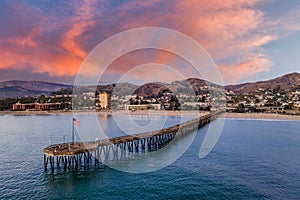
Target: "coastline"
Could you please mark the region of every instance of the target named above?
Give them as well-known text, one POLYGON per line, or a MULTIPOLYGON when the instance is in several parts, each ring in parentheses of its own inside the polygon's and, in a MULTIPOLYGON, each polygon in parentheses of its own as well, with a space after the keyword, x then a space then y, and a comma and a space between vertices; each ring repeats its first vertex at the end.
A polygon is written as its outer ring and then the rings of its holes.
MULTIPOLYGON (((116 111, 107 110, 103 110, 101 111, 75 111, 77 112, 69 111, 0 111, 0 116, 7 115, 19 116, 34 115, 70 115, 72 114, 79 115, 83 114, 88 115, 94 114, 99 115, 157 115, 178 116, 192 116, 190 117, 197 116, 207 114, 207 112, 201 112, 179 111, 168 111, 162 110, 158 111, 150 110, 142 110, 133 112, 131 111, 124 110, 116 111)), ((228 113, 228 112, 222 115, 222 116, 226 118, 231 118, 254 119, 259 119, 290 120, 300 120, 300 115, 277 114, 273 113, 228 113)))
POLYGON ((262 119, 279 120, 300 120, 300 115, 292 115, 284 114, 266 113, 226 113, 226 118, 234 118, 251 119, 262 119))
POLYGON ((49 111, 0 111, 0 116, 7 115, 19 116, 34 115, 73 115, 71 114, 78 115, 90 115, 94 114, 99 115, 157 115, 178 116, 192 116, 190 117, 204 115, 208 113, 209 112, 205 112, 185 111, 175 111, 155 110, 140 110, 132 112, 133 111, 124 110, 120 110, 114 111, 110 110, 92 111, 66 111, 56 110, 53 110, 49 111))

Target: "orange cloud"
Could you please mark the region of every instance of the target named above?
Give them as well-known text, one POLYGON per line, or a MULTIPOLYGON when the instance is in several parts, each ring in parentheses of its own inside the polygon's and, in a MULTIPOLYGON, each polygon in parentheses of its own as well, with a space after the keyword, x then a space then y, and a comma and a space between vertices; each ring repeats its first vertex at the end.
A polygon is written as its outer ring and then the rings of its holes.
MULTIPOLYGON (((93 17, 96 11, 93 6, 95 2, 89 1, 89 3, 83 2, 80 4, 70 4, 76 15, 68 17, 68 19, 60 19, 56 16, 48 16, 38 13, 38 19, 42 22, 40 23, 33 24, 27 34, 23 34, 22 37, 0 38, 0 51, 3 56, 0 59, 0 69, 9 69, 28 68, 29 71, 33 71, 38 73, 42 73, 46 72, 52 76, 64 76, 75 75, 80 65, 88 53, 82 46, 80 39, 81 35, 92 26, 94 25, 93 17), (48 38, 44 36, 54 29, 53 35, 48 38), (54 21, 49 28, 48 21, 54 21), (65 29, 61 32, 57 30, 62 28, 65 29)), ((28 4, 14 4, 11 5, 13 13, 16 12, 26 12, 37 13, 28 4)), ((36 16, 34 14, 31 19, 29 14, 26 18, 30 18, 28 23, 34 22, 36 16)), ((13 27, 20 25, 18 24, 12 24, 9 29, 18 30, 13 27)))
MULTIPOLYGON (((237 74, 231 73, 225 74, 224 65, 231 71, 230 67, 242 66, 246 63, 248 63, 248 57, 260 57, 263 52, 262 46, 276 38, 276 37, 267 33, 268 32, 263 26, 264 20, 264 16, 262 12, 255 8, 260 1, 201 1, 201 3, 198 1, 181 1, 179 8, 182 14, 174 17, 178 27, 182 27, 181 30, 194 38, 207 49, 217 64, 223 66, 221 73, 227 81, 235 79, 239 80, 244 77, 248 76, 249 70, 242 70, 237 74), (224 63, 228 63, 228 58, 235 58, 233 63, 225 65, 224 63), (240 60, 240 63, 236 63, 236 60, 240 60)), ((253 74, 266 70, 266 63, 270 68, 271 60, 261 65, 257 62, 257 67, 250 69, 253 74)), ((264 54, 264 61, 268 59, 264 54)), ((241 68, 247 69, 249 68, 241 67, 241 68)))
MULTIPOLYGON (((82 62, 92 48, 108 37, 122 31, 137 27, 156 26, 174 29, 190 36, 205 48, 219 67, 226 82, 237 82, 248 76, 267 71, 272 64, 264 50, 265 45, 278 37, 272 34, 271 23, 258 8, 261 3, 268 3, 269 0, 262 1, 258 0, 213 0, 193 0, 185 1, 175 0, 171 2, 160 0, 146 1, 132 0, 116 4, 106 1, 93 1, 81 0, 59 5, 55 9, 45 12, 40 9, 25 3, 19 4, 11 4, 7 12, 9 23, 4 31, 5 35, 0 35, 0 69, 23 68, 39 73, 47 72, 52 76, 74 76, 82 62)), ((141 56, 131 55, 124 57, 112 64, 109 72, 121 75, 135 66, 151 62, 164 64, 175 68, 186 76, 193 77, 195 72, 189 65, 170 53, 153 52, 148 55, 149 51, 145 51, 141 56)), ((142 35, 136 39, 144 39, 142 35)), ((297 23, 290 26, 296 27, 297 23)), ((174 47, 179 44, 174 43, 174 47)))
MULTIPOLYGON (((260 73, 269 69, 272 63, 264 53, 263 46, 277 37, 269 33, 268 29, 263 26, 265 21, 263 12, 256 8, 262 2, 257 0, 247 0, 237 1, 231 0, 227 1, 215 0, 217 1, 204 0, 200 1, 194 0, 189 1, 175 1, 171 4, 161 1, 157 1, 141 5, 136 1, 131 1, 118 9, 120 16, 126 16, 125 21, 122 26, 128 28, 134 28, 142 26, 161 26, 173 29, 178 30, 190 36, 202 45, 210 54, 220 68, 220 70, 226 81, 239 80, 249 75, 249 71, 252 74, 260 73), (239 65, 239 74, 230 73, 226 73, 225 66, 230 72, 239 65), (139 14, 131 15, 127 13, 130 7, 139 14), (169 8, 161 15, 160 8, 169 8), (141 12, 146 7, 152 12, 141 12), (263 63, 256 61, 262 59, 263 63), (256 62, 256 67, 253 66, 256 62)), ((174 57, 167 54, 159 54, 151 61, 169 65, 174 61, 174 57)), ((186 64, 182 68, 188 68, 186 64)), ((120 67, 120 72, 122 71, 122 67, 120 67)), ((188 75, 193 76, 193 74, 188 75)))

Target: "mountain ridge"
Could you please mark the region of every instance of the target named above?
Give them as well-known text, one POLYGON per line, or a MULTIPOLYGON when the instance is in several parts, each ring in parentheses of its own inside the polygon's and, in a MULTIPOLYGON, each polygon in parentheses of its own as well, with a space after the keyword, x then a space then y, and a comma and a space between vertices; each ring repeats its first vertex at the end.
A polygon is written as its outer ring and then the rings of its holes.
MULTIPOLYGON (((99 85, 96 89, 100 91, 115 92, 119 94, 124 94, 127 92, 133 92, 133 94, 144 96, 158 95, 162 91, 168 92, 169 91, 174 91, 183 90, 189 88, 193 92, 200 94, 208 91, 205 87, 207 84, 208 86, 221 87, 206 80, 195 78, 189 78, 185 80, 175 81, 171 83, 161 83, 157 82, 149 83, 139 86, 129 83, 117 83, 106 85, 99 85)), ((0 98, 13 98, 27 96, 31 96, 35 97, 43 94, 47 95, 54 92, 64 89, 68 89, 72 88, 72 85, 61 84, 41 81, 26 81, 12 80, 10 81, 0 82, 0 98)), ((238 94, 244 93, 248 93, 256 90, 260 88, 266 89, 287 90, 294 90, 300 87, 300 73, 296 72, 291 73, 287 74, 275 78, 263 81, 240 83, 242 84, 228 85, 224 86, 226 90, 231 90, 238 94)))
POLYGON ((42 95, 42 94, 47 95, 48 95, 52 92, 54 92, 63 89, 69 88, 72 86, 63 84, 46 82, 40 81, 25 81, 15 80, 11 80, 9 81, 0 82, 0 98, 14 98, 28 96, 36 97, 42 95))
POLYGON ((248 82, 239 84, 231 85, 227 85, 226 84, 225 89, 235 91, 233 92, 240 93, 247 93, 251 92, 260 88, 267 89, 274 89, 289 90, 296 89, 294 88, 300 86, 300 73, 296 72, 292 72, 294 73, 285 74, 281 76, 271 79, 263 81, 252 82, 248 82))

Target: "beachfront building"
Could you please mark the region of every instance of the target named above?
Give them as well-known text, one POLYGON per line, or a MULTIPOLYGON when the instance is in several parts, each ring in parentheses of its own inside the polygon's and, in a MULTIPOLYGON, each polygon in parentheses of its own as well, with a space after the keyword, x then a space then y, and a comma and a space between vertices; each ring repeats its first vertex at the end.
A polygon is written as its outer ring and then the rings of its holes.
POLYGON ((18 102, 18 103, 13 104, 12 108, 14 112, 15 111, 22 111, 35 109, 35 103, 30 103, 22 104, 18 102))
POLYGON ((35 110, 39 111, 48 110, 57 110, 61 109, 61 103, 28 103, 24 104, 17 102, 19 103, 13 104, 12 110, 13 108, 13 111, 18 111, 35 110))
POLYGON ((110 109, 111 107, 111 94, 110 94, 106 92, 101 92, 99 95, 99 103, 101 107, 101 109, 110 109))
POLYGON ((137 110, 161 110, 161 104, 141 104, 139 105, 125 105, 125 109, 128 110, 134 110, 132 111, 137 110))
POLYGON ((60 110, 61 108, 61 103, 35 103, 35 109, 38 110, 60 110))

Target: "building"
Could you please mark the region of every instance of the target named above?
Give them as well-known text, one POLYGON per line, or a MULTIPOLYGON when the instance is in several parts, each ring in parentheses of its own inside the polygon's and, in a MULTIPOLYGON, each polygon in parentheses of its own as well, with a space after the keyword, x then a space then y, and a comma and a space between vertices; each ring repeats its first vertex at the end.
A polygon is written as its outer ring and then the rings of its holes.
POLYGON ((101 109, 110 109, 111 107, 111 94, 110 94, 106 92, 101 92, 99 95, 99 102, 101 109))
POLYGON ((32 103, 22 104, 18 102, 18 103, 13 104, 13 110, 16 111, 22 111, 35 109, 35 103, 32 103))
POLYGON ((60 110, 61 108, 61 103, 35 103, 35 109, 38 110, 60 110))
POLYGON ((17 104, 13 104, 13 110, 16 111, 34 110, 40 111, 47 110, 57 110, 61 109, 61 103, 25 103, 27 104, 15 103, 17 104))
POLYGON ((125 105, 125 109, 128 110, 161 110, 161 104, 142 104, 138 105, 125 105))

